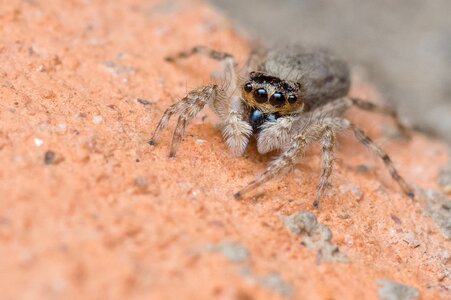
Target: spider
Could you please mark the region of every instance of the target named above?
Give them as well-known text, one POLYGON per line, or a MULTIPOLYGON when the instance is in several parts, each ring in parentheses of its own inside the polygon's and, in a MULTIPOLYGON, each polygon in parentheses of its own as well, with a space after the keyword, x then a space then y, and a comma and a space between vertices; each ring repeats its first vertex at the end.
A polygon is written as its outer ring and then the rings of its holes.
POLYGON ((334 156, 333 152, 337 131, 351 130, 357 140, 371 150, 382 159, 391 175, 406 195, 413 199, 413 190, 399 174, 387 153, 372 141, 365 132, 342 115, 349 108, 354 106, 364 110, 378 112, 392 116, 401 132, 406 134, 406 129, 399 120, 396 112, 391 108, 348 96, 350 85, 350 74, 347 64, 327 50, 294 46, 270 49, 259 49, 252 51, 243 74, 239 75, 234 57, 230 54, 199 46, 166 58, 169 63, 198 53, 224 63, 224 79, 222 84, 212 84, 200 87, 188 92, 186 96, 169 107, 162 116, 149 143, 155 145, 172 115, 178 115, 178 120, 173 134, 169 157, 174 157, 188 123, 208 104, 211 108, 222 120, 222 135, 228 147, 235 156, 242 156, 252 135, 256 138, 258 152, 263 154, 277 149, 281 153, 269 163, 265 170, 234 195, 238 199, 250 191, 293 167, 312 142, 319 141, 321 146, 322 160, 322 171, 312 205, 317 208, 327 186, 333 168, 334 156))

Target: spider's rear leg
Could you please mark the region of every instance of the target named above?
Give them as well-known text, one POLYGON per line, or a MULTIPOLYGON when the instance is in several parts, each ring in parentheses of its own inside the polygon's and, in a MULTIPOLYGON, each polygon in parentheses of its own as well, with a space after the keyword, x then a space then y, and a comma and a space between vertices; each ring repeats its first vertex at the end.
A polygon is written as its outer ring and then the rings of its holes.
POLYGON ((364 100, 358 98, 350 97, 349 96, 349 100, 351 100, 352 104, 353 105, 363 110, 375 112, 377 112, 388 115, 392 117, 399 131, 402 135, 404 137, 410 139, 410 135, 406 126, 402 124, 401 120, 400 120, 397 111, 392 108, 388 106, 380 105, 364 100))
POLYGON ((228 58, 233 59, 232 55, 228 53, 219 51, 203 46, 197 46, 195 47, 194 47, 189 50, 180 52, 172 56, 169 56, 164 59, 169 62, 174 62, 179 59, 184 59, 196 54, 200 54, 205 55, 215 60, 217 60, 221 61, 228 58))
POLYGON ((193 118, 203 109, 206 104, 211 102, 218 96, 218 86, 214 85, 210 85, 208 86, 204 86, 191 91, 183 98, 172 105, 165 111, 159 122, 149 143, 151 145, 156 145, 162 131, 167 125, 172 115, 177 114, 179 115, 178 121, 175 129, 173 135, 169 157, 175 156, 177 148, 181 140, 187 124, 193 118))
POLYGON ((358 141, 360 142, 371 150, 382 159, 384 163, 389 171, 392 177, 398 184, 406 195, 411 198, 414 198, 414 194, 413 190, 399 174, 392 161, 386 152, 372 141, 370 137, 367 136, 363 130, 359 128, 355 125, 345 120, 342 120, 349 123, 349 127, 353 132, 358 141))

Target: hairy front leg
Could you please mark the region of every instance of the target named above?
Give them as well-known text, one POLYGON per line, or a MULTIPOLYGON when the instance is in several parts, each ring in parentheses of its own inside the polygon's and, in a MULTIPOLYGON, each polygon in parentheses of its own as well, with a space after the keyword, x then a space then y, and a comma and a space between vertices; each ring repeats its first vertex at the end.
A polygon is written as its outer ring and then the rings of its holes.
POLYGON ((334 153, 333 150, 335 142, 335 134, 333 129, 329 126, 325 126, 324 130, 323 130, 321 139, 322 161, 322 171, 315 195, 315 199, 313 203, 314 208, 319 206, 319 202, 329 182, 330 175, 332 174, 334 157, 334 153))
POLYGON ((310 123, 312 124, 306 125, 304 129, 291 139, 289 145, 277 158, 270 162, 265 171, 259 175, 241 190, 234 194, 234 197, 238 199, 242 197, 246 193, 256 188, 266 182, 288 170, 295 165, 297 159, 303 155, 308 145, 312 142, 318 139, 322 129, 322 125, 315 123, 310 123))
POLYGON ((261 126, 261 130, 258 135, 257 142, 257 146, 258 152, 263 154, 274 150, 283 149, 289 146, 290 141, 292 136, 292 130, 295 120, 300 118, 297 116, 285 116, 277 119, 277 120, 270 122, 266 122, 261 126))
POLYGON ((256 188, 273 178, 281 174, 286 171, 295 164, 297 158, 303 154, 307 145, 307 141, 303 137, 299 137, 293 144, 293 146, 288 149, 270 163, 264 172, 253 179, 249 184, 239 191, 234 194, 235 199, 240 199, 243 195, 256 188))
POLYGON ((201 87, 189 92, 186 96, 169 107, 164 113, 159 122, 149 143, 151 145, 155 145, 158 141, 161 133, 168 123, 171 117, 175 114, 179 115, 178 121, 173 134, 169 156, 171 157, 175 156, 177 148, 183 136, 186 127, 190 120, 196 116, 204 107, 208 103, 213 101, 217 97, 218 91, 218 85, 210 85, 201 87))
MULTIPOLYGON (((194 97, 206 99, 207 101, 203 101, 197 102, 203 107, 207 102, 213 111, 220 117, 223 123, 222 133, 226 143, 233 154, 238 156, 242 155, 248 143, 249 137, 252 133, 252 128, 243 118, 243 112, 242 103, 239 94, 239 79, 237 74, 235 61, 233 56, 227 53, 215 50, 202 46, 198 46, 166 58, 167 61, 172 62, 189 57, 195 54, 205 55, 211 58, 222 62, 224 67, 224 77, 221 84, 215 87, 215 95, 210 98, 203 96, 204 92, 200 90, 194 93, 194 97)), ((178 110, 183 110, 180 106, 186 106, 186 104, 180 103, 176 103, 166 112, 161 121, 151 142, 152 143, 157 139, 161 130, 166 124, 170 116, 178 110)), ((187 122, 184 117, 180 117, 175 131, 172 145, 171 156, 175 155, 175 150, 181 138, 182 134, 187 122)), ((182 100, 181 102, 187 102, 182 100)))

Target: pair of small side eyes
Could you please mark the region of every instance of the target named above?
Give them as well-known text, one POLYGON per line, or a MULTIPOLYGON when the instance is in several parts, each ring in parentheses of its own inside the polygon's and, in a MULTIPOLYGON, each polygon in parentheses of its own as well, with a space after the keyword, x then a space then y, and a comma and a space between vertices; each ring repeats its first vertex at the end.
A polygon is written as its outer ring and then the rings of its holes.
MULTIPOLYGON (((278 106, 283 106, 285 103, 285 96, 280 92, 277 91, 273 93, 269 99, 270 104, 277 107, 278 106)), ((254 90, 253 95, 255 100, 259 103, 264 103, 269 100, 268 99, 268 95, 267 91, 263 88, 258 88, 254 90)), ((252 92, 253 88, 251 84, 247 82, 244 86, 244 90, 248 93, 252 92)), ((294 103, 298 100, 296 95, 289 95, 288 98, 288 102, 290 103, 294 103)))

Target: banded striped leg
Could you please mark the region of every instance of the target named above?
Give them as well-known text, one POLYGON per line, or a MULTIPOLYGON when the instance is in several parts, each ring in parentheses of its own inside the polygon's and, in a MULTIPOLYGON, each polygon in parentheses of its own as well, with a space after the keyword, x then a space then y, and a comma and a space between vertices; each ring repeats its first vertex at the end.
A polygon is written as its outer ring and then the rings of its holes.
POLYGON ((398 129, 404 137, 409 138, 410 138, 410 135, 407 128, 403 125, 399 118, 398 113, 393 108, 386 106, 380 105, 367 101, 357 98, 350 97, 349 99, 352 101, 352 105, 353 105, 363 110, 374 112, 377 112, 388 115, 392 117, 398 129))
POLYGON ((333 169, 333 165, 334 157, 333 149, 335 142, 335 134, 333 130, 330 126, 326 126, 322 134, 321 140, 322 158, 322 172, 318 186, 315 195, 315 199, 313 203, 314 208, 319 206, 319 202, 324 192, 324 191, 328 184, 330 175, 331 175, 333 169))
POLYGON ((268 165, 266 169, 263 173, 259 175, 246 186, 242 189, 234 194, 235 199, 240 199, 244 194, 254 189, 273 178, 281 174, 285 171, 290 167, 294 166, 296 159, 304 154, 306 146, 309 144, 305 137, 301 135, 302 136, 298 136, 292 146, 285 151, 268 165))
POLYGON ((172 115, 178 114, 179 116, 173 135, 169 157, 174 157, 178 146, 181 140, 188 122, 193 118, 203 109, 206 104, 214 101, 218 94, 218 87, 215 85, 204 86, 191 91, 183 98, 169 107, 164 113, 158 124, 150 141, 149 142, 150 145, 156 145, 162 131, 167 125, 172 115))
POLYGON ((271 162, 263 173, 259 175, 246 186, 233 195, 236 199, 240 199, 244 194, 254 189, 285 171, 291 167, 294 166, 298 158, 304 154, 307 147, 310 143, 318 139, 323 129, 323 125, 317 122, 308 124, 291 140, 290 145, 276 159, 271 162))
POLYGON ((187 122, 192 118, 208 103, 214 112, 223 120, 224 124, 222 132, 228 146, 235 155, 242 155, 248 143, 249 137, 252 132, 252 128, 243 118, 243 109, 241 101, 237 94, 239 90, 237 86, 238 80, 233 56, 227 53, 214 50, 205 47, 199 46, 166 58, 167 61, 173 62, 179 59, 188 57, 195 54, 202 54, 216 60, 223 61, 224 65, 224 78, 223 83, 219 86, 213 85, 200 88, 191 92, 183 99, 171 106, 165 113, 161 119, 155 131, 154 136, 149 143, 154 144, 159 137, 161 130, 166 126, 168 121, 172 114, 176 113, 180 114, 179 120, 174 133, 170 156, 174 156, 176 148, 180 140, 187 122))
POLYGON ((196 46, 187 51, 180 52, 172 56, 169 56, 164 59, 169 62, 173 62, 179 59, 184 59, 196 54, 200 54, 205 55, 215 60, 219 60, 220 61, 229 58, 234 58, 231 54, 224 52, 214 50, 204 46, 196 46))
MULTIPOLYGON (((386 152, 372 141, 370 137, 367 136, 363 130, 359 128, 355 125, 349 122, 349 127, 353 132, 358 141, 367 147, 383 160, 384 163, 393 179, 396 181, 406 195, 410 198, 414 199, 414 193, 412 189, 406 182, 399 174, 394 165, 392 161, 386 152)), ((347 122, 349 121, 343 120, 347 122)))

